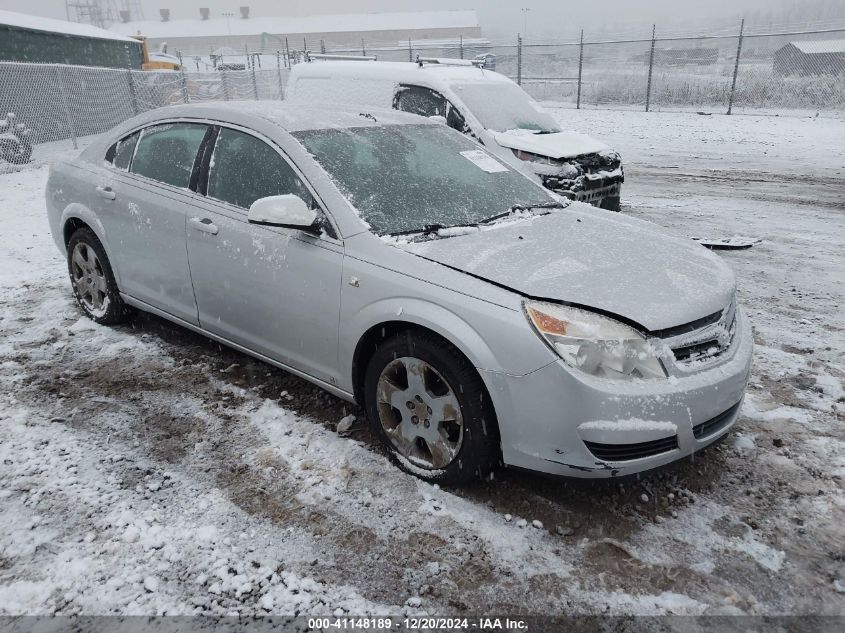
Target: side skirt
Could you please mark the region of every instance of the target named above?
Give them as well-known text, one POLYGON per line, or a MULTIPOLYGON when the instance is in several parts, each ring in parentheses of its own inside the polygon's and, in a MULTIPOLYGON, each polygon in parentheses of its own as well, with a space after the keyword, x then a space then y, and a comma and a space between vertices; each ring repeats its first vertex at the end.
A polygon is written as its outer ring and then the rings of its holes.
POLYGON ((223 337, 209 332, 198 326, 183 320, 142 301, 120 292, 121 298, 128 304, 142 311, 153 314, 180 326, 195 332, 224 345, 281 369, 305 380, 346 401, 355 402, 353 394, 345 391, 331 384, 243 346, 230 341, 223 337))

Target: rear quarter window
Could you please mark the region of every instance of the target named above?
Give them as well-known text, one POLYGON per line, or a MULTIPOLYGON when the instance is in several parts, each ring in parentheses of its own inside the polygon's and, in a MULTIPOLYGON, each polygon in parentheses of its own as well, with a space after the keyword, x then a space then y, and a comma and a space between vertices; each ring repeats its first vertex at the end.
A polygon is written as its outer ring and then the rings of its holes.
POLYGON ((123 171, 128 171, 140 133, 136 132, 112 145, 109 149, 106 156, 106 162, 111 164, 114 167, 123 171))

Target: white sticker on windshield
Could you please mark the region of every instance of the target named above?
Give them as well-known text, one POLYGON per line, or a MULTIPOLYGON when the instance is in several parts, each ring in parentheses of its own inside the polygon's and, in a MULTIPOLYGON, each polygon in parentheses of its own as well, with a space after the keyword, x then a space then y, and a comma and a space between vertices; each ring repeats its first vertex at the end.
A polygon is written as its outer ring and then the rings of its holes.
POLYGON ((508 168, 482 150, 469 150, 460 152, 460 154, 469 160, 474 164, 485 172, 492 173, 507 172, 508 168))

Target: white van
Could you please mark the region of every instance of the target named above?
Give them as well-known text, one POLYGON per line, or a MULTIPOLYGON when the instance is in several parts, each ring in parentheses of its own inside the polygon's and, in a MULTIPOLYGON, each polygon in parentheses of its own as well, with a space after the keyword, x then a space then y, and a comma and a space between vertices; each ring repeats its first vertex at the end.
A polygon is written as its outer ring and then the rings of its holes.
POLYGON ((384 108, 389 107, 429 117, 443 117, 449 126, 473 137, 490 151, 512 164, 518 159, 550 189, 569 198, 619 211, 620 190, 624 177, 620 156, 601 142, 581 133, 562 130, 556 121, 513 81, 503 75, 460 60, 421 60, 417 63, 399 62, 316 60, 295 65, 289 75, 285 98, 292 101, 341 103, 384 108))

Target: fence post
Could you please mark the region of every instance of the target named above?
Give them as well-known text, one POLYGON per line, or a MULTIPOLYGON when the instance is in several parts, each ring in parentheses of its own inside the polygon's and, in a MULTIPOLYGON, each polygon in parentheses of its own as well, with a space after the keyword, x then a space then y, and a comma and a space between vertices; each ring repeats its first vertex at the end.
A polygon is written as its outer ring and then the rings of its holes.
POLYGON ((277 50, 276 52, 277 62, 277 68, 279 88, 279 96, 280 100, 283 99, 283 83, 281 67, 282 66, 281 57, 281 52, 277 50))
POLYGON ((738 43, 734 69, 731 88, 729 96, 729 103, 726 115, 732 114, 732 107, 734 98, 739 66, 743 40, 744 22, 744 18, 742 18, 738 39, 738 43))
POLYGON ((408 43, 409 61, 411 62, 415 61, 413 59, 413 54, 411 38, 409 36, 408 43))
POLYGON ((181 62, 181 54, 180 57, 180 69, 181 81, 183 96, 184 103, 190 103, 190 101, 186 76, 184 66, 181 62))
POLYGON ((580 109, 582 85, 583 52, 584 42, 583 44, 584 32, 581 28, 579 51, 578 79, 577 88, 577 94, 576 109, 580 109))
POLYGON ((127 74, 128 86, 133 114, 137 115, 139 111, 138 106, 138 102, 133 79, 132 72, 131 55, 128 46, 125 47, 127 62, 127 74))
POLYGON ((459 37, 460 55, 460 59, 464 59, 464 55, 463 40, 462 33, 459 37))
POLYGON ((362 56, 366 56, 366 52, 364 38, 361 38, 362 56))
POLYGON ((251 67, 251 76, 253 87, 254 99, 258 101, 258 93, 256 76, 254 58, 251 67))
POLYGON ((227 78, 227 71, 225 65, 221 65, 220 69, 221 77, 221 84, 222 84, 224 100, 226 101, 230 100, 229 88, 227 78))
POLYGON ((650 97, 652 82, 653 67, 655 47, 655 43, 656 25, 653 25, 653 30, 650 48, 649 63, 647 85, 646 102, 645 111, 649 113, 650 107, 650 97))
POLYGON ((290 68, 291 66, 290 52, 288 40, 287 36, 285 36, 285 40, 286 62, 287 67, 290 68))
POLYGON ((324 38, 320 40, 320 45, 321 53, 324 54, 326 53, 326 50, 324 38))
POLYGON ((60 94, 67 122, 71 135, 73 146, 74 149, 78 149, 77 137, 73 121, 65 88, 61 70, 59 66, 55 68, 60 90, 60 94))
POLYGON ((522 37, 518 33, 517 40, 517 84, 521 86, 522 80, 522 65, 523 43, 522 37))

